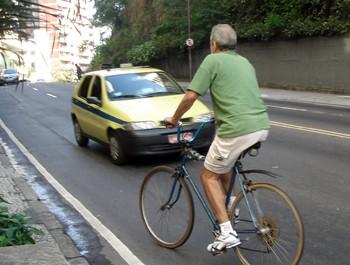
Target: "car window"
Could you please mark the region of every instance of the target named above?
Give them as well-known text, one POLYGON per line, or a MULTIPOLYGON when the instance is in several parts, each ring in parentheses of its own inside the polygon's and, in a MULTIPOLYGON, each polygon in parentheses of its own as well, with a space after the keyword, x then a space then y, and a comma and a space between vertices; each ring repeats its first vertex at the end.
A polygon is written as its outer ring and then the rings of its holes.
POLYGON ((92 76, 85 76, 85 77, 80 87, 78 95, 83 98, 87 98, 87 95, 90 82, 92 78, 92 76))
POLYGON ((99 99, 100 101, 101 99, 101 81, 100 77, 96 76, 94 80, 92 89, 91 94, 92 97, 95 97, 99 99))
POLYGON ((111 76, 106 77, 107 90, 109 98, 113 99, 127 97, 146 97, 167 95, 174 94, 179 94, 184 93, 181 87, 173 80, 164 73, 160 72, 152 72, 148 73, 140 73, 126 74, 111 76))
POLYGON ((6 74, 16 74, 17 73, 16 69, 5 69, 4 72, 6 74))

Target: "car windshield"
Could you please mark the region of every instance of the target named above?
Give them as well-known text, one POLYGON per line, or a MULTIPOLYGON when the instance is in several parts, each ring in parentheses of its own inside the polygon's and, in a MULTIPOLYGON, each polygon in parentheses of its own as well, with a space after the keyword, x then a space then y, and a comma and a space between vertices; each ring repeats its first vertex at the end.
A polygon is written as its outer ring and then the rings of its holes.
POLYGON ((14 69, 6 69, 5 71, 4 69, 4 74, 15 74, 18 72, 14 69))
POLYGON ((181 94, 185 92, 182 89, 175 81, 168 77, 165 73, 159 72, 149 72, 147 73, 138 73, 126 74, 110 76, 106 77, 106 82, 108 93, 109 99, 131 98, 144 97, 161 96, 175 94, 181 94))

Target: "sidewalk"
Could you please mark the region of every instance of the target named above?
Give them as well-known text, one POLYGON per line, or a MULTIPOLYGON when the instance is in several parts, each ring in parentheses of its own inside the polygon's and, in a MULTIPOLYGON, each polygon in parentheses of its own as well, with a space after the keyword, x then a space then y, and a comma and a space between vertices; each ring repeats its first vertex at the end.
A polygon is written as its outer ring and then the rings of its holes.
MULTIPOLYGON (((280 89, 270 88, 261 88, 261 93, 263 98, 266 99, 277 100, 281 100, 293 102, 297 102, 318 104, 325 105, 346 107, 350 107, 350 95, 341 95, 335 94, 321 93, 306 91, 297 91, 280 89)), ((184 89, 188 88, 189 82, 183 81, 177 81, 184 89)))
MULTIPOLYGON (((39 201, 37 196, 26 182, 23 176, 11 162, 4 141, 0 138, 0 195, 10 202, 9 208, 15 212, 24 212, 33 219, 35 226, 38 226, 44 232, 44 236, 41 236, 36 239, 36 244, 20 246, 0 248, 0 265, 88 265, 86 258, 81 255, 70 238, 65 233, 63 227, 56 218, 43 203, 39 201)), ((350 96, 343 96, 339 95, 297 91, 292 91, 276 89, 262 88, 262 94, 263 98, 275 100, 284 100, 294 102, 299 102, 323 104, 334 106, 350 107, 350 96)), ((179 82, 185 88, 187 88, 188 82, 179 82)))
POLYGON ((262 97, 268 99, 283 100, 293 102, 311 103, 316 104, 326 105, 333 106, 350 107, 350 95, 341 95, 335 94, 321 93, 305 91, 297 91, 278 89, 265 88, 261 88, 262 97))
POLYGON ((63 227, 56 218, 38 198, 30 186, 26 182, 21 173, 16 170, 15 165, 11 164, 8 153, 6 150, 5 144, 0 137, 0 195, 11 204, 7 205, 3 204, 0 205, 9 207, 11 212, 23 212, 32 219, 33 225, 43 231, 44 235, 35 237, 36 244, 28 245, 5 247, 0 247, 0 265, 88 265, 87 261, 79 252, 70 238, 65 233, 63 227))

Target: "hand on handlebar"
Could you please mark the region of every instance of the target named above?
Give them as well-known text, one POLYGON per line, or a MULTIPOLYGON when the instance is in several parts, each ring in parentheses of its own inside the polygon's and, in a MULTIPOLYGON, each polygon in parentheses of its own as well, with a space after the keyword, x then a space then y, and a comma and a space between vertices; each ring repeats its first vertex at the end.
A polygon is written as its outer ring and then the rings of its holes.
POLYGON ((168 117, 164 119, 164 123, 167 128, 172 128, 176 127, 178 122, 177 123, 177 119, 176 121, 173 116, 172 117, 168 117))

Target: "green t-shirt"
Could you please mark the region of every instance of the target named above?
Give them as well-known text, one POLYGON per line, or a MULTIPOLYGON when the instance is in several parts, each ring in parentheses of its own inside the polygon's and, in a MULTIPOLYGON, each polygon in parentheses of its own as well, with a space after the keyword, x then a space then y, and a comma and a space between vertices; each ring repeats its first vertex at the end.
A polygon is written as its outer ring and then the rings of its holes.
POLYGON ((218 127, 217 134, 221 137, 232 137, 242 135, 269 128, 269 120, 264 102, 262 100, 254 68, 248 60, 233 51, 225 51, 208 55, 201 64, 189 86, 189 89, 194 91, 201 95, 203 95, 210 89, 215 117, 218 127))

